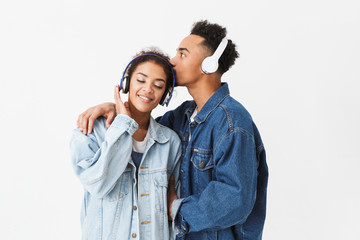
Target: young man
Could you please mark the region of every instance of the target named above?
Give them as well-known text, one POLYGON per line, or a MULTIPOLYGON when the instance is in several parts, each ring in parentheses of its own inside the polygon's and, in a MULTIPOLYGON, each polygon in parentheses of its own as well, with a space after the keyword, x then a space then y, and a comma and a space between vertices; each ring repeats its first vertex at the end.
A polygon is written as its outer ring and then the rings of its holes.
MULTIPOLYGON (((238 54, 232 41, 226 39, 226 29, 216 24, 201 21, 194 24, 190 35, 182 40, 177 50, 177 55, 170 61, 176 71, 177 85, 186 86, 194 101, 187 101, 174 110, 157 119, 158 122, 173 129, 179 136, 182 142, 182 148, 180 177, 181 185, 180 198, 177 197, 171 183, 168 188, 169 214, 172 218, 178 230, 177 239, 218 239, 222 240, 241 239, 253 240, 262 238, 262 233, 265 219, 268 170, 265 158, 265 152, 260 135, 250 115, 244 107, 230 96, 227 83, 221 83, 221 76, 233 65, 238 54), (207 64, 204 59, 214 54, 215 56, 220 54, 219 65, 214 73, 212 67, 213 63, 207 64), (222 48, 226 48, 221 55, 222 48)), ((114 104, 106 103, 92 108, 79 116, 78 127, 82 128, 84 133, 92 130, 93 120, 102 115, 108 118, 109 124, 115 115, 114 104)))

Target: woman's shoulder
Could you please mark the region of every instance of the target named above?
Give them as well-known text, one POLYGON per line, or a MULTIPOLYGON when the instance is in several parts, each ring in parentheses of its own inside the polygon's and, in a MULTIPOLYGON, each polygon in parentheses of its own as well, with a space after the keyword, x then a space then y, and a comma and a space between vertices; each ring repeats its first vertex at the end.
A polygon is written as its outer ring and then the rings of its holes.
POLYGON ((158 135, 163 135, 165 138, 170 140, 170 142, 176 143, 180 144, 181 143, 180 139, 178 135, 175 131, 170 128, 159 123, 154 120, 153 119, 153 124, 155 125, 157 129, 156 131, 158 135))

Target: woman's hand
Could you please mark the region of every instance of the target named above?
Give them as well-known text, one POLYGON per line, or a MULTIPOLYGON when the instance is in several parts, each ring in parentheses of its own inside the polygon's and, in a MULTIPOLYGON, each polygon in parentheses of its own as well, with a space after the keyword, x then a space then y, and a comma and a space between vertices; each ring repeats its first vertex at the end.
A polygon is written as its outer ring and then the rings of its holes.
POLYGON ((129 116, 130 118, 131 116, 131 114, 128 102, 123 103, 123 101, 121 99, 119 89, 119 85, 116 85, 114 90, 114 94, 115 106, 117 114, 124 114, 129 116))

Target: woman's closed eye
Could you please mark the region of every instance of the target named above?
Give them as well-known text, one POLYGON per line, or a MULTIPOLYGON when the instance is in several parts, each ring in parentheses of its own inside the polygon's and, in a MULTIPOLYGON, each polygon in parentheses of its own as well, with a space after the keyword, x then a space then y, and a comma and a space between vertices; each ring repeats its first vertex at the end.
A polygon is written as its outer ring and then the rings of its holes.
POLYGON ((158 84, 154 84, 155 87, 159 89, 162 89, 163 87, 163 86, 158 84))

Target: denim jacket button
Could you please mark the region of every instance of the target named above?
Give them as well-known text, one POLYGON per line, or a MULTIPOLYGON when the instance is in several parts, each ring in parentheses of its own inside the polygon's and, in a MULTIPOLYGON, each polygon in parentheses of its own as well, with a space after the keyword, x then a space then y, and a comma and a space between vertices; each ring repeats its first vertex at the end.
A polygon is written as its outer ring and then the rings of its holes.
POLYGON ((137 210, 137 207, 135 206, 133 206, 133 210, 137 210))
POLYGON ((206 167, 205 166, 205 164, 204 160, 202 160, 199 166, 202 168, 206 167))
POLYGON ((136 234, 134 233, 132 233, 132 238, 136 238, 136 234))

